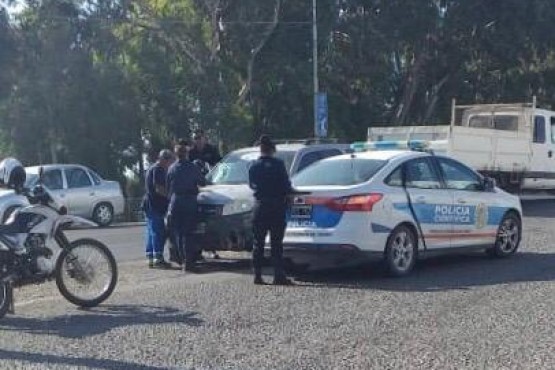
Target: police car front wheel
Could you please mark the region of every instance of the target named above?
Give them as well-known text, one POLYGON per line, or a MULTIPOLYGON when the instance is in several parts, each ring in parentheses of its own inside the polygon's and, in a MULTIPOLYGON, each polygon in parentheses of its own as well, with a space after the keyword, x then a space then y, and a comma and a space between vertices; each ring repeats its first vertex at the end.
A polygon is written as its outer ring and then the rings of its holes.
POLYGON ((415 234, 412 229, 405 225, 400 225, 392 231, 388 239, 385 252, 385 262, 389 273, 394 276, 403 276, 409 274, 412 270, 415 264, 417 257, 417 239, 415 234))
POLYGON ((488 253, 496 257, 506 257, 515 253, 521 241, 521 222, 518 216, 511 212, 506 214, 500 224, 497 234, 496 240, 493 248, 488 249, 488 253))

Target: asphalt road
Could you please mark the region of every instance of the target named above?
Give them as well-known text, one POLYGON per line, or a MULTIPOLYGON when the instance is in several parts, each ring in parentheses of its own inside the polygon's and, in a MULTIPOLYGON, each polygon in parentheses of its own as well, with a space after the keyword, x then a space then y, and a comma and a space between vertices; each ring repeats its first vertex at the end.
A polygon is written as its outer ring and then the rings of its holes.
POLYGON ((244 263, 229 261, 209 264, 204 274, 184 275, 179 271, 146 270, 142 256, 142 228, 113 228, 92 232, 114 249, 120 263, 120 282, 112 298, 100 307, 88 311, 76 309, 59 296, 53 284, 27 287, 17 292, 16 314, 0 320, 0 368, 13 369, 17 368, 184 369, 505 369, 552 369, 555 365, 553 338, 555 325, 555 201, 525 201, 524 239, 519 253, 509 259, 495 260, 480 254, 434 258, 421 262, 411 277, 400 279, 386 278, 374 267, 303 276, 294 287, 254 286, 244 263))
POLYGON ((144 260, 145 256, 145 226, 136 224, 123 224, 112 226, 107 228, 89 229, 68 232, 68 237, 72 240, 80 238, 92 237, 106 244, 112 251, 117 261, 121 263, 131 261, 144 260))

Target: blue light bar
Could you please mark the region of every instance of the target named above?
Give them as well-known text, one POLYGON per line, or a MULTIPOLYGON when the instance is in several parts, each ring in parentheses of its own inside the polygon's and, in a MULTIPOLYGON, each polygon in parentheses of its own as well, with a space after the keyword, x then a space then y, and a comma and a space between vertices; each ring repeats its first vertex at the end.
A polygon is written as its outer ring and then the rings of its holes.
POLYGON ((362 142, 356 142, 350 145, 352 150, 356 151, 379 150, 423 150, 428 149, 430 145, 429 141, 423 140, 409 140, 407 141, 384 141, 362 142))

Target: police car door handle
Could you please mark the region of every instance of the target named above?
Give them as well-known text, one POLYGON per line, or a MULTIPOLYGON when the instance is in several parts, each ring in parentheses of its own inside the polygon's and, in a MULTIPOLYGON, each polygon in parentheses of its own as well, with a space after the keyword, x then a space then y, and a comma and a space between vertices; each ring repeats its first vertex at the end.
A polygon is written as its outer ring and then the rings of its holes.
POLYGON ((465 204, 468 202, 464 199, 457 199, 457 203, 461 204, 465 204))
POLYGON ((418 203, 426 203, 426 197, 424 196, 419 196, 415 198, 415 202, 418 203))

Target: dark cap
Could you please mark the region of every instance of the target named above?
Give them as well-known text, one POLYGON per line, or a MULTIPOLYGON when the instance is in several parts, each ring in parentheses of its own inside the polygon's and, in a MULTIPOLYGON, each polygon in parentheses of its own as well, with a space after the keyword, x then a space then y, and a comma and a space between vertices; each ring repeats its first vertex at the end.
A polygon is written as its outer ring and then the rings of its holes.
POLYGON ((158 158, 162 160, 169 160, 173 159, 173 154, 170 150, 166 149, 160 150, 158 158))
POLYGON ((261 148, 263 149, 265 148, 275 150, 276 148, 275 144, 274 143, 268 135, 261 135, 261 136, 258 141, 261 148))

